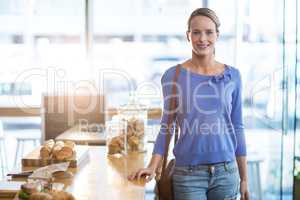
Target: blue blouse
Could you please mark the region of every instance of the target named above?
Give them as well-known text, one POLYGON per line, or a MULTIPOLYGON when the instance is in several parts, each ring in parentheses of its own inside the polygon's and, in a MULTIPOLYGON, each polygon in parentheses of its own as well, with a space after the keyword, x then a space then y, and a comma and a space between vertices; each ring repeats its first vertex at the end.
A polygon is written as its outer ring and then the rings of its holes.
MULTIPOLYGON (((242 115, 242 97, 241 92, 242 88, 240 72, 236 68, 226 65, 224 72, 219 75, 203 75, 189 71, 180 66, 180 73, 176 84, 177 90, 176 98, 177 102, 176 113, 176 118, 179 126, 180 134, 179 138, 173 150, 174 155, 176 159, 176 166, 185 166, 203 164, 208 164, 234 160, 238 156, 246 156, 246 150, 244 130, 242 115)), ((169 106, 172 93, 171 93, 176 66, 168 69, 163 75, 161 81, 164 100, 164 107, 160 131, 157 137, 153 152, 153 154, 159 154, 163 156, 166 136, 166 128, 168 118, 173 111, 169 111, 169 106)), ((171 131, 172 136, 174 131, 171 131)))

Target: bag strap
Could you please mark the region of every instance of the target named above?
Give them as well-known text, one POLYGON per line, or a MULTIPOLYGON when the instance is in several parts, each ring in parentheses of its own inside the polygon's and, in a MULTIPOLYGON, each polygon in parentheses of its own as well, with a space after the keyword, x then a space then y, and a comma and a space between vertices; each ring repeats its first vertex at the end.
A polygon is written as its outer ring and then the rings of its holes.
MULTIPOLYGON (((174 110, 176 107, 176 100, 175 96, 177 92, 177 88, 176 85, 178 77, 180 73, 180 67, 179 63, 176 67, 176 70, 175 75, 173 79, 172 92, 172 94, 169 106, 169 111, 173 112, 168 116, 167 127, 167 132, 166 136, 164 153, 162 171, 162 176, 163 176, 166 166, 167 163, 169 146, 171 138, 171 134, 170 131, 172 124, 174 121, 176 114, 174 111, 174 110)), ((175 134, 175 141, 174 139, 175 144, 176 144, 178 137, 178 128, 177 123, 176 121, 175 134)))

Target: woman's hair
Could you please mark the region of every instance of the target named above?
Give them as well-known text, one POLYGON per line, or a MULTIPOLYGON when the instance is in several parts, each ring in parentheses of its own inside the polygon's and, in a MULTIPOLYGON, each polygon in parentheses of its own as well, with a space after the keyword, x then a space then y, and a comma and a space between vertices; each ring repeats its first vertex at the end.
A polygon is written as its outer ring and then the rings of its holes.
POLYGON ((220 23, 219 19, 214 11, 208 8, 199 8, 195 10, 191 13, 191 14, 188 20, 188 31, 190 31, 191 20, 195 17, 198 16, 204 16, 209 18, 215 23, 216 27, 217 34, 218 32, 219 34, 219 29, 220 23))

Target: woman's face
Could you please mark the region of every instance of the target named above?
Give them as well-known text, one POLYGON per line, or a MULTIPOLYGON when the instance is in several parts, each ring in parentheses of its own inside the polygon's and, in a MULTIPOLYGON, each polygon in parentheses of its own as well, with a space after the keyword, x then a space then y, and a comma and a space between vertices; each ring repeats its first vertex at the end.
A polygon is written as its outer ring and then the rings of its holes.
POLYGON ((191 42, 193 52, 197 55, 200 56, 206 56, 211 55, 214 53, 214 49, 215 43, 218 37, 218 34, 216 30, 216 26, 214 22, 209 18, 204 16, 196 16, 194 17, 193 17, 190 23, 190 29, 187 33, 187 37, 189 42, 191 42))

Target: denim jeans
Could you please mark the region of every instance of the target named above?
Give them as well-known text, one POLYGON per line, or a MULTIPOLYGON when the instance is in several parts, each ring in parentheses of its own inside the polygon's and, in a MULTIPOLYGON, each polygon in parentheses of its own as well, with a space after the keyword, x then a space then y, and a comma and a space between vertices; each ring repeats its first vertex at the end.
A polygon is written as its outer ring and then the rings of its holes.
POLYGON ((236 200, 239 190, 239 175, 237 166, 236 161, 232 161, 234 162, 220 163, 212 165, 201 165, 185 167, 181 167, 175 166, 173 177, 173 187, 175 200, 236 200))

